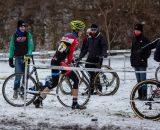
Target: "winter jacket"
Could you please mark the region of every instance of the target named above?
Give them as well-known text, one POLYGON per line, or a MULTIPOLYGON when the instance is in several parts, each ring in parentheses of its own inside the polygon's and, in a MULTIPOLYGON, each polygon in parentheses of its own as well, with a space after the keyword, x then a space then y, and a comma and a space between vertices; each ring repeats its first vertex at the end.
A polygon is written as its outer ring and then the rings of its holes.
POLYGON ((150 50, 146 50, 142 52, 138 50, 141 50, 141 48, 148 44, 149 44, 149 40, 144 36, 142 35, 138 37, 134 37, 132 41, 131 55, 130 58, 131 66, 134 67, 147 67, 148 65, 147 59, 148 59, 151 53, 151 52, 150 50))
POLYGON ((88 38, 88 41, 85 47, 81 53, 80 56, 80 58, 82 58, 86 55, 87 51, 89 53, 88 56, 89 59, 93 59, 99 57, 101 57, 105 55, 107 51, 107 43, 100 32, 99 31, 95 37, 88 38))
POLYGON ((18 36, 17 34, 13 34, 11 37, 10 41, 9 54, 9 58, 11 58, 19 56, 23 56, 27 54, 31 55, 32 54, 33 46, 33 41, 31 33, 27 32, 29 33, 26 32, 26 35, 22 37, 23 36, 18 36))

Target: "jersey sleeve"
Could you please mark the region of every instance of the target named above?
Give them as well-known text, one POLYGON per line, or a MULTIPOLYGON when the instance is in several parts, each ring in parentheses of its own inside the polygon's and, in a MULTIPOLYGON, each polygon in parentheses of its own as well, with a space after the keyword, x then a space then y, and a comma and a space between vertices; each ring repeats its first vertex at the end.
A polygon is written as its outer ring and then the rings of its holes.
POLYGON ((13 34, 10 39, 9 54, 9 58, 13 58, 14 56, 14 48, 15 50, 14 43, 14 36, 15 38, 14 34, 13 34))
POLYGON ((32 55, 33 47, 33 39, 31 33, 29 33, 28 36, 28 54, 31 55, 32 55))

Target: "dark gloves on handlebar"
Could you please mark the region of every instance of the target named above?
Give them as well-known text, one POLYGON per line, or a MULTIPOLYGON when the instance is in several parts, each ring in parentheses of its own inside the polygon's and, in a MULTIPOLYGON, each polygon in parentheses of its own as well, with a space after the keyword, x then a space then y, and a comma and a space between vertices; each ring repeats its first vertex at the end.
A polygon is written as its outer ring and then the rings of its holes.
POLYGON ((15 66, 13 63, 13 58, 9 58, 9 66, 12 68, 16 67, 15 66))
POLYGON ((104 58, 107 58, 108 57, 108 53, 105 53, 104 56, 104 58))
POLYGON ((76 63, 80 62, 82 58, 78 57, 80 58, 76 58, 75 61, 76 62, 78 62, 76 63))

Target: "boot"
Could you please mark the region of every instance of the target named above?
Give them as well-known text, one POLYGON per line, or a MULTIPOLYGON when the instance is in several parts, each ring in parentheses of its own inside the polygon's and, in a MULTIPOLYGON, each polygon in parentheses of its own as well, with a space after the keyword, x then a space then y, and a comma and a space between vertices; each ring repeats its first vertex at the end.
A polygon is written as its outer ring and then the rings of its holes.
POLYGON ((73 111, 74 109, 78 109, 83 110, 81 109, 86 109, 86 106, 82 106, 77 103, 75 105, 73 102, 72 107, 73 111))
POLYGON ((140 89, 142 88, 138 89, 138 98, 136 99, 142 99, 142 89, 140 89))
POLYGON ((40 106, 43 106, 42 103, 43 98, 40 96, 32 103, 35 105, 35 108, 40 108, 40 106))
POLYGON ((18 90, 14 90, 13 97, 15 99, 19 98, 18 97, 19 90, 18 92, 18 90))
POLYGON ((142 100, 146 100, 147 98, 147 91, 148 90, 144 89, 142 91, 142 100))

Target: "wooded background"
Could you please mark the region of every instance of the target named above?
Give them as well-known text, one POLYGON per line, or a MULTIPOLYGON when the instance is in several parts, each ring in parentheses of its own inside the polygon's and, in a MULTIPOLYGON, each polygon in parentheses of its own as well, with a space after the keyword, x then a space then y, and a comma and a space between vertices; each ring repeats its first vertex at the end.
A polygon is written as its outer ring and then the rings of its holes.
MULTIPOLYGON (((144 24, 144 33, 151 41, 159 37, 160 27, 160 0, 25 0, 27 1, 19 0, 0 0, 0 52, 8 52, 9 40, 11 34, 15 32, 18 19, 24 19, 28 24, 28 29, 32 32, 35 46, 35 50, 39 51, 42 50, 54 50, 57 44, 60 39, 66 32, 70 31, 69 25, 70 21, 77 19, 83 20, 86 24, 87 29, 92 23, 96 23, 99 26, 100 30, 107 39, 109 48, 114 49, 126 49, 130 48, 131 44, 131 40, 133 35, 133 30, 134 24, 140 22, 144 24)), ((82 38, 79 40, 82 41, 82 38)))

